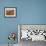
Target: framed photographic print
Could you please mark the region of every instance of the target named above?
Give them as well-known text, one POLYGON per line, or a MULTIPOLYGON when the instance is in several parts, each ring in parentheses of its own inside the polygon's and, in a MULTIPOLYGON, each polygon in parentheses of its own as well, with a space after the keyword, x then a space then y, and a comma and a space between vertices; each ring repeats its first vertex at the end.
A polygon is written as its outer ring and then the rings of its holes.
POLYGON ((4 12, 5 17, 16 17, 16 8, 14 7, 5 7, 4 12))

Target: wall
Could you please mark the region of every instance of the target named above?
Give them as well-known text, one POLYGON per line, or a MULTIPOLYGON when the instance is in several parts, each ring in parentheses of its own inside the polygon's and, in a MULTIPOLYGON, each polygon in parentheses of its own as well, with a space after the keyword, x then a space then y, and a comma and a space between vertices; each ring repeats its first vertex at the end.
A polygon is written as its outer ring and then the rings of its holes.
POLYGON ((46 24, 46 0, 24 0, 26 1, 23 0, 23 5, 21 6, 24 6, 20 9, 22 10, 21 13, 22 11, 21 15, 22 13, 21 18, 21 24, 46 24))
MULTIPOLYGON (((0 44, 7 44, 8 42, 7 35, 8 37, 9 32, 16 32, 17 33, 18 32, 17 27, 18 24, 46 24, 46 0, 1 0, 0 3, 0 44), (16 7, 17 9, 17 17, 15 18, 4 18, 4 7, 16 7)), ((17 39, 16 42, 17 44, 17 39)))

